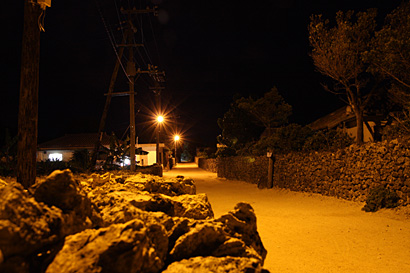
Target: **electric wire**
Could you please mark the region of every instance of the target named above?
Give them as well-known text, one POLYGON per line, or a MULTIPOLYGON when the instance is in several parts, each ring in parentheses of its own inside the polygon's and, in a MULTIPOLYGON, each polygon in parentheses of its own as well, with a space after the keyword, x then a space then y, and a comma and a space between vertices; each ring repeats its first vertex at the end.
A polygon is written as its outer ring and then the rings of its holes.
POLYGON ((115 4, 115 7, 118 20, 119 24, 120 27, 119 27, 121 31, 122 35, 123 38, 124 36, 124 32, 122 27, 121 26, 122 23, 121 20, 120 14, 118 10, 119 10, 117 5, 116 0, 113 0, 115 4))
POLYGON ((154 31, 152 23, 151 17, 149 17, 149 20, 152 33, 154 42, 156 49, 157 54, 159 63, 161 66, 162 67, 163 67, 159 53, 159 49, 158 45, 154 31))
POLYGON ((122 69, 129 82, 131 82, 131 80, 128 75, 124 66, 118 54, 118 52, 111 36, 105 20, 97 0, 95 0, 96 5, 102 21, 108 36, 112 47, 116 55, 118 62, 119 62, 122 69))

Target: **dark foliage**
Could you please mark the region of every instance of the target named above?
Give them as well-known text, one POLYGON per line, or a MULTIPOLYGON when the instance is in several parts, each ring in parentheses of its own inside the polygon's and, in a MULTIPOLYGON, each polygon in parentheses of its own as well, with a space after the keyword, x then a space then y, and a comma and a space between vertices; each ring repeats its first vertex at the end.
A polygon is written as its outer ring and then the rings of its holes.
POLYGON ((303 151, 334 151, 340 149, 346 148, 354 143, 354 138, 349 135, 341 130, 337 129, 326 130, 318 131, 313 134, 307 138, 303 146, 303 151))
POLYGON ((400 199, 396 193, 396 192, 392 191, 388 189, 384 186, 379 186, 370 190, 370 192, 368 197, 366 201, 366 205, 361 209, 367 212, 374 212, 382 208, 393 208, 398 206, 399 204, 398 202, 400 199))
POLYGON ((37 162, 37 175, 42 176, 40 175, 44 175, 46 176, 52 173, 53 171, 58 170, 62 170, 70 168, 70 164, 67 162, 66 162, 55 160, 52 161, 48 159, 48 160, 37 162))

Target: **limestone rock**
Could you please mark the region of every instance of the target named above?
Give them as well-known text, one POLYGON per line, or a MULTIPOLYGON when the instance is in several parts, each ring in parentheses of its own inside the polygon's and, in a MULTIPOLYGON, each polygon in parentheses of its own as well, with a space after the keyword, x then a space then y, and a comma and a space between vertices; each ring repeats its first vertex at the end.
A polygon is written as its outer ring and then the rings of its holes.
POLYGON ((193 218, 194 219, 212 219, 214 216, 212 208, 209 202, 206 194, 198 194, 194 195, 186 194, 187 195, 182 195, 169 198, 174 206, 174 216, 193 218))
POLYGON ((0 189, 5 188, 3 187, 7 186, 8 183, 0 178, 0 189))
POLYGON ((163 178, 147 175, 134 175, 126 179, 124 183, 127 189, 134 188, 140 191, 147 191, 150 193, 158 193, 170 196, 174 196, 186 194, 196 194, 196 188, 194 183, 192 179, 182 177, 178 177, 173 179, 169 179, 165 181, 163 178))
POLYGON ((62 211, 55 207, 50 207, 38 202, 32 197, 28 193, 20 183, 12 182, 2 189, 0 189, 0 248, 5 259, 10 256, 15 255, 28 255, 43 247, 54 243, 63 237, 62 227, 62 211))
POLYGON ((202 222, 204 223, 197 223, 191 227, 191 229, 186 233, 179 237, 170 253, 170 258, 172 261, 176 261, 184 259, 191 257, 200 256, 209 256, 216 249, 227 239, 227 234, 224 232, 222 223, 202 222))
POLYGON ((169 196, 161 194, 151 194, 145 191, 135 192, 127 191, 122 186, 116 187, 114 184, 109 192, 104 192, 104 190, 100 188, 93 191, 88 195, 92 201, 98 208, 103 218, 106 222, 124 222, 133 219, 133 215, 137 213, 134 208, 154 212, 162 212, 170 216, 188 217, 195 219, 208 219, 213 217, 213 212, 210 204, 205 194, 192 195, 169 196), (109 216, 114 214, 117 218, 115 220, 111 221, 109 216))
POLYGON ((175 262, 169 265, 166 270, 162 271, 164 273, 178 273, 182 272, 187 273, 269 273, 269 271, 263 269, 261 264, 259 260, 251 258, 225 257, 214 257, 211 256, 207 257, 196 257, 175 262))
POLYGON ((158 272, 163 267, 168 248, 168 242, 165 228, 161 225, 152 222, 144 223, 139 220, 134 220, 123 224, 115 224, 108 227, 97 230, 89 229, 66 238, 65 243, 62 249, 48 267, 46 273, 52 273, 57 272, 61 273, 70 272, 86 273, 103 272, 158 272))
POLYGON ((260 256, 262 261, 266 258, 267 252, 264 247, 258 232, 257 233, 256 217, 253 209, 250 204, 244 203, 238 203, 233 210, 217 219, 215 220, 224 224, 228 228, 227 231, 231 236, 240 239, 249 247, 257 252, 260 256))
POLYGON ((220 257, 225 256, 255 258, 262 264, 266 257, 267 252, 262 243, 256 228, 256 218, 250 205, 245 203, 239 203, 234 210, 218 219, 202 220, 180 221, 172 232, 179 236, 176 240, 174 235, 170 235, 169 240, 171 249, 168 262, 172 262, 197 256, 216 256, 220 257))
POLYGON ((39 181, 34 185, 30 189, 37 201, 42 202, 50 206, 54 206, 60 208, 63 212, 64 226, 63 224, 64 232, 66 235, 75 233, 91 227, 101 225, 101 220, 99 215, 93 207, 88 197, 80 191, 79 184, 74 178, 72 173, 69 169, 61 171, 57 170, 50 174, 45 180, 39 181))

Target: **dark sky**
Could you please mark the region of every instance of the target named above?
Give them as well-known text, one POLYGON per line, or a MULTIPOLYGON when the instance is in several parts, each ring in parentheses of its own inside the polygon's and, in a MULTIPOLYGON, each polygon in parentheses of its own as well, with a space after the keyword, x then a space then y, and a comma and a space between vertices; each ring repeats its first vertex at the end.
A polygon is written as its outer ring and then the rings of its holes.
MULTIPOLYGON (((331 20, 338 10, 363 10, 373 7, 378 8, 381 19, 399 5, 400 1, 362 0, 307 1, 297 0, 244 1, 124 0, 52 0, 52 7, 47 9, 45 20, 45 32, 41 34, 39 129, 39 142, 70 133, 97 132, 116 56, 111 42, 120 42, 122 33, 119 29, 122 18, 118 11, 121 6, 126 7, 131 4, 141 9, 156 3, 159 7, 159 16, 142 15, 137 24, 136 42, 146 44, 136 52, 138 65, 144 71, 150 62, 166 72, 165 90, 162 95, 163 107, 170 111, 169 124, 183 132, 185 140, 194 144, 205 145, 215 143, 219 130, 216 120, 228 110, 234 94, 260 96, 275 85, 287 102, 293 106, 292 121, 305 125, 343 105, 341 101, 333 95, 324 91, 320 84, 325 80, 314 68, 309 55, 307 27, 310 15, 322 13, 331 20)), ((7 2, 1 11, 2 38, 1 47, 1 102, 0 107, 1 139, 7 127, 13 133, 17 133, 17 121, 23 10, 23 0, 7 2)), ((148 141, 152 140, 151 117, 155 98, 149 88, 153 81, 143 74, 136 82, 137 133, 148 141)), ((112 100, 106 131, 115 131, 119 137, 127 130, 129 119, 128 97, 117 97, 112 100)), ((114 90, 119 92, 126 91, 128 87, 124 74, 121 70, 114 90)))

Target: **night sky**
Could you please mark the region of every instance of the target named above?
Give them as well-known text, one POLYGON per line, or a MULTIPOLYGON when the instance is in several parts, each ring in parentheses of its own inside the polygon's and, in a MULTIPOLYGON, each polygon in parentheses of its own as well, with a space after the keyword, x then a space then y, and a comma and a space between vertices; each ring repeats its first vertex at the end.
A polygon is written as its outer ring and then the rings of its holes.
MULTIPOLYGON (((172 126, 183 132, 185 141, 199 146, 214 144, 220 131, 216 121, 228 110, 234 94, 260 96, 275 85, 294 111, 290 121, 305 125, 343 105, 342 101, 322 88, 321 83, 326 79, 316 71, 309 56, 309 49, 307 28, 311 14, 322 14, 332 20, 338 10, 363 10, 374 7, 378 8, 380 21, 398 5, 400 1, 363 0, 311 1, 293 0, 263 1, 230 1, 112 0, 69 1, 52 0, 52 7, 46 9, 45 30, 41 35, 41 47, 39 104, 39 143, 69 133, 97 132, 116 56, 112 43, 120 43, 121 37, 119 8, 131 5, 140 8, 157 4, 159 8, 159 16, 143 15, 136 24, 138 31, 135 35, 136 42, 145 44, 136 54, 138 66, 144 71, 150 62, 166 73, 165 89, 161 96, 163 107, 169 111, 169 135, 172 126)), ((23 0, 9 1, 2 7, 0 17, 2 29, 1 56, 0 141, 4 136, 5 128, 9 128, 13 134, 17 134, 17 120, 20 73, 21 40, 23 29, 23 0)), ((152 122, 152 112, 155 99, 153 93, 149 88, 154 83, 147 75, 143 75, 136 82, 137 135, 144 141, 153 141, 152 122)), ((120 137, 126 132, 129 122, 129 112, 128 97, 116 97, 112 100, 105 131, 114 131, 120 137)), ((121 93, 129 88, 121 69, 114 90, 121 93)))

